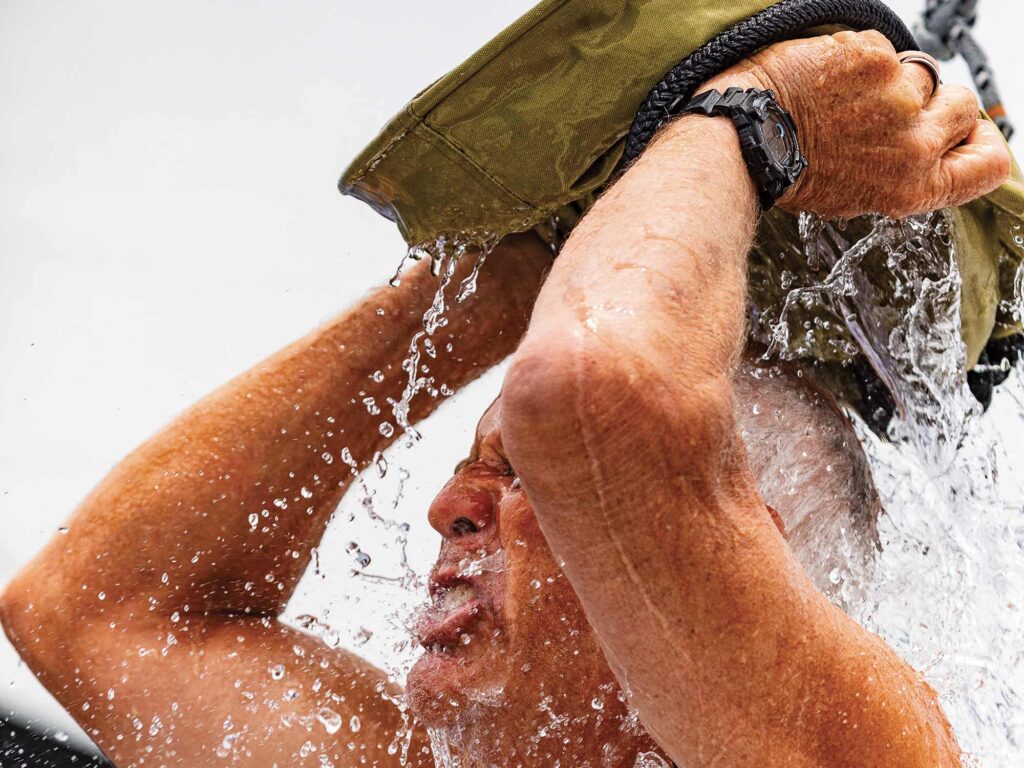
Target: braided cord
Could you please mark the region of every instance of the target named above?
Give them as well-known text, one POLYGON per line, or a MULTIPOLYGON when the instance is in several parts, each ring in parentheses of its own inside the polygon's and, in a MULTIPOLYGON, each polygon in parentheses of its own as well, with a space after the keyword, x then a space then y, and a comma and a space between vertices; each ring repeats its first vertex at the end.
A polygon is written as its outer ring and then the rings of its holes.
POLYGON ((896 14, 879 0, 783 0, 777 4, 741 22, 709 41, 673 69, 651 91, 637 113, 627 138, 622 163, 629 164, 639 156, 663 124, 669 119, 667 107, 679 98, 688 99, 702 83, 774 42, 795 36, 817 26, 840 25, 857 30, 875 29, 887 36, 899 52, 917 47, 913 36, 896 14))

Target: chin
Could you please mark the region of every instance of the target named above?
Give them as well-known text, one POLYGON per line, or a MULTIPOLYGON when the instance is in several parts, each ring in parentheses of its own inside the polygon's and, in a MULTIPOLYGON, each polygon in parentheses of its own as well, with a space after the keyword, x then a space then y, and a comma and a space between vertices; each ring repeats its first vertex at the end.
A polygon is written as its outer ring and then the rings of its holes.
POLYGON ((409 672, 406 687, 406 699, 413 713, 426 727, 443 728, 463 724, 482 710, 489 710, 501 706, 505 696, 507 676, 504 663, 505 655, 499 642, 493 639, 488 647, 469 645, 453 650, 424 652, 409 672))

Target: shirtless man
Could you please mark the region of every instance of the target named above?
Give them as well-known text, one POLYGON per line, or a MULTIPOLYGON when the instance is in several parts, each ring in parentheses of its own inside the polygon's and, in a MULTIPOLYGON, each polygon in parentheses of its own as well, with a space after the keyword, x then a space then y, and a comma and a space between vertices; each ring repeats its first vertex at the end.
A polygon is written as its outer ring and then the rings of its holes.
MULTIPOLYGON (((446 730, 450 750, 463 766, 627 766, 660 759, 689 767, 946 768, 960 765, 959 749, 932 690, 886 646, 827 601, 796 557, 803 529, 837 517, 864 524, 875 501, 855 437, 832 401, 792 371, 743 366, 745 260, 758 216, 757 200, 731 122, 689 116, 673 123, 581 222, 554 264, 533 235, 508 237, 487 263, 477 299, 455 307, 437 346, 453 341, 455 352, 431 362, 433 377, 456 389, 516 349, 501 397, 481 419, 471 455, 435 499, 428 516, 444 540, 430 583, 435 602, 417 630, 426 651, 409 676, 407 696, 419 722, 411 729, 408 764, 434 764, 424 725, 446 730), (807 477, 793 498, 771 489, 780 467, 807 477), (482 557, 492 565, 466 573, 465 562, 482 557)), ((85 501, 68 526, 7 588, 0 609, 4 629, 35 673, 118 766, 396 766, 402 764, 403 718, 396 692, 371 665, 276 622, 351 477, 339 454, 345 446, 364 465, 389 442, 354 394, 363 392, 380 402, 401 392, 400 362, 435 288, 421 267, 394 289, 384 289, 207 397, 123 461, 85 501)), ((776 45, 708 85, 774 88, 798 125, 811 168, 783 202, 787 208, 841 217, 875 210, 897 216, 966 202, 998 186, 1010 171, 1009 155, 995 127, 979 120, 974 95, 950 85, 937 90, 921 65, 903 64, 878 34, 844 34, 776 45)), ((437 403, 416 400, 411 417, 421 420, 437 403)), ((820 553, 799 551, 811 565, 820 553)))

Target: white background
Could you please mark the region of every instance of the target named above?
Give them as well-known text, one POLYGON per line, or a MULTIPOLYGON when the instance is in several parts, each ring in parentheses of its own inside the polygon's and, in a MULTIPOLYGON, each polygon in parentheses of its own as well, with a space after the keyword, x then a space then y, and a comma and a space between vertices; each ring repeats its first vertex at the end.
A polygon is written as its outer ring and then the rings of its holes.
MULTIPOLYGON (((92 485, 129 450, 202 394, 338 312, 391 274, 405 247, 395 228, 366 207, 337 193, 334 183, 343 167, 414 93, 455 65, 533 4, 527 0, 362 3, 313 0, 180 0, 174 4, 135 0, 0 0, 0 585, 49 538, 92 485)), ((412 472, 413 509, 421 510, 468 445, 475 417, 497 390, 500 378, 494 374, 446 407, 426 428, 426 442, 403 462, 412 472)), ((1024 129, 1024 82, 1015 78, 1024 60, 1020 42, 1022 9, 1014 0, 982 0, 978 33, 992 56, 1009 108, 1024 129)), ((64 728, 65 718, 0 637, 0 712, 64 728)), ((428 562, 437 544, 420 518, 412 537, 418 561, 428 562)), ((893 0, 895 9, 912 19, 924 0, 893 0)), ((965 81, 964 68, 950 65, 946 79, 965 81)), ((326 548, 325 557, 347 558, 339 546, 326 548)))

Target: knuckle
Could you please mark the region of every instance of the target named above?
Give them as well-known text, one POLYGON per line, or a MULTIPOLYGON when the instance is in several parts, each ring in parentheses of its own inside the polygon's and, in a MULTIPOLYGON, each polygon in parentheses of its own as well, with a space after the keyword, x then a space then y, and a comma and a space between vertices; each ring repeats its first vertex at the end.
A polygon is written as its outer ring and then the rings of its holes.
POLYGON ((851 30, 844 30, 835 33, 829 37, 837 43, 843 45, 854 45, 858 38, 858 33, 851 30))
POLYGON ((974 91, 964 86, 956 84, 941 85, 940 90, 946 93, 950 94, 951 100, 961 108, 973 111, 980 111, 980 106, 979 101, 974 91))
POLYGON ((980 105, 977 98, 973 92, 963 86, 947 86, 952 89, 948 94, 949 108, 952 115, 960 122, 970 121, 972 125, 980 113, 980 105))
POLYGON ((874 29, 870 29, 858 33, 858 36, 867 43, 889 53, 894 53, 895 50, 889 38, 880 31, 874 29))

